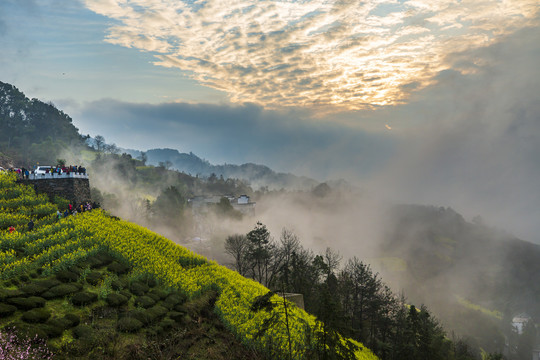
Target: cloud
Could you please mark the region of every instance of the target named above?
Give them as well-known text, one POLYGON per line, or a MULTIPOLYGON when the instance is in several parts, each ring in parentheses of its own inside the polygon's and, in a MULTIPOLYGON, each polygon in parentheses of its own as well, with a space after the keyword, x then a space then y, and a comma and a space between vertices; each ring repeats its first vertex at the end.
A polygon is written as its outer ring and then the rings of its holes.
POLYGON ((527 240, 540 243, 538 219, 540 215, 540 186, 537 180, 540 176, 540 87, 540 71, 536 65, 540 60, 539 28, 530 28, 519 31, 507 41, 471 53, 472 58, 480 57, 492 60, 482 68, 476 68, 474 62, 466 61, 462 64, 464 68, 475 68, 474 75, 465 75, 457 71, 449 70, 441 73, 437 79, 438 84, 427 89, 423 97, 409 103, 390 115, 399 116, 402 137, 406 138, 382 171, 370 179, 371 186, 394 201, 398 201, 450 206, 470 218, 480 214, 492 226, 509 231, 527 240))
POLYGON ((196 104, 180 103, 146 104, 127 103, 108 99, 87 104, 74 121, 83 133, 102 134, 109 141, 123 147, 134 147, 141 150, 167 147, 176 148, 184 152, 192 151, 198 155, 207 158, 214 163, 239 163, 252 162, 265 164, 279 171, 289 171, 322 179, 339 177, 345 175, 364 176, 384 164, 391 154, 394 145, 391 135, 366 132, 355 127, 323 121, 313 122, 308 112, 296 110, 284 111, 266 110, 256 104, 230 105, 196 104))
MULTIPOLYGON (((199 2, 171 0, 124 1, 116 0, 85 0, 86 7, 117 22, 110 28, 106 40, 111 43, 154 53, 157 59, 156 65, 181 69, 205 86, 227 92, 234 103, 252 102, 271 108, 294 106, 316 107, 325 111, 362 109, 405 103, 412 93, 435 83, 438 72, 456 67, 452 53, 463 53, 486 47, 525 27, 538 25, 538 6, 536 0, 492 1, 411 0, 400 2, 393 0, 371 0, 360 3, 322 0, 294 1, 210 0, 199 2)), ((469 73, 475 69, 457 66, 456 71, 469 73)))

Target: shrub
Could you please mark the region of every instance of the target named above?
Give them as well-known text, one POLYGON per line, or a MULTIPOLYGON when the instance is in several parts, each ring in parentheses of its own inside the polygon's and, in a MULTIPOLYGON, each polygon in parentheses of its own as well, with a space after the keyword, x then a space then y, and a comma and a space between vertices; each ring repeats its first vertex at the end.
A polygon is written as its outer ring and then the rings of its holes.
POLYGON ((159 322, 159 326, 165 330, 166 330, 170 329, 176 325, 176 322, 173 320, 169 318, 165 318, 159 322))
POLYGON ((56 274, 56 278, 61 281, 65 283, 71 282, 75 282, 78 280, 79 276, 77 273, 67 270, 61 270, 56 274))
POLYGON ((51 314, 52 313, 48 310, 44 308, 36 308, 23 313, 22 318, 22 320, 28 323, 42 323, 46 321, 50 318, 51 314))
POLYGON ((85 269, 82 268, 78 266, 75 265, 70 267, 69 266, 68 271, 69 271, 78 275, 82 275, 85 270, 85 269))
POLYGON ((94 257, 101 262, 101 266, 106 266, 110 264, 114 261, 114 258, 110 255, 107 253, 102 251, 102 252, 97 253, 94 257))
POLYGON ((35 339, 37 338, 42 339, 47 339, 47 333, 40 327, 36 324, 30 324, 20 321, 18 321, 10 324, 10 330, 16 331, 17 334, 24 337, 35 339))
POLYGON ((71 301, 74 305, 79 306, 84 306, 92 303, 96 301, 98 296, 97 295, 97 294, 90 292, 82 291, 77 293, 76 293, 72 296, 71 301))
POLYGON ((161 299, 160 298, 157 294, 150 292, 148 292, 146 296, 151 298, 152 299, 156 302, 157 302, 161 299))
POLYGON ((0 318, 8 317, 12 315, 17 309, 15 306, 7 304, 1 303, 0 304, 0 318))
POLYGON ((65 330, 64 325, 61 321, 55 320, 54 321, 50 321, 45 324, 42 324, 38 326, 46 333, 48 338, 56 338, 61 336, 65 330))
POLYGON ((114 290, 120 290, 127 287, 127 282, 123 280, 119 279, 113 279, 111 282, 111 288, 114 290))
POLYGON ((70 328, 79 325, 80 321, 80 320, 79 316, 75 314, 67 313, 63 318, 66 322, 68 324, 67 328, 70 328))
POLYGON ((43 297, 47 299, 51 299, 61 297, 77 292, 81 287, 80 285, 72 284, 62 284, 55 286, 50 289, 42 294, 43 297))
POLYGON ((152 294, 158 297, 158 299, 165 299, 169 294, 165 291, 161 289, 157 288, 153 289, 151 289, 147 295, 153 297, 152 294))
POLYGON ((119 320, 117 324, 117 328, 119 331, 126 332, 135 332, 142 328, 143 324, 143 323, 135 318, 131 317, 124 317, 119 320))
POLYGON ((135 303, 137 306, 141 306, 145 308, 148 308, 154 305, 155 305, 156 301, 150 297, 148 296, 143 296, 145 295, 138 297, 135 302, 135 303))
POLYGON ((102 278, 102 274, 98 271, 92 271, 86 275, 86 281, 90 284, 95 286, 96 285, 97 285, 102 278))
POLYGON ((170 318, 175 321, 180 323, 181 322, 182 322, 185 317, 186 314, 183 312, 172 311, 168 313, 169 318, 170 318))
POLYGON ((19 297, 24 295, 24 293, 18 289, 14 290, 10 289, 0 289, 0 300, 3 300, 14 297, 19 297))
POLYGON ((172 293, 167 296, 163 302, 163 305, 170 309, 174 308, 174 306, 181 304, 183 304, 186 300, 186 299, 185 295, 178 293, 172 293))
POLYGON ((127 273, 130 269, 130 266, 115 261, 108 265, 107 269, 111 272, 115 273, 119 275, 127 273))
POLYGON ((129 289, 130 287, 130 291, 134 294, 140 296, 144 295, 149 290, 149 286, 144 283, 138 281, 134 281, 136 282, 131 283, 129 289))
POLYGON ((77 325, 79 326, 74 327, 72 331, 73 335, 76 339, 91 339, 93 335, 93 331, 92 327, 89 326, 84 324, 77 325))
POLYGON ((48 290, 48 287, 44 286, 44 285, 37 282, 33 282, 31 283, 20 287, 20 290, 24 292, 25 294, 34 295, 38 295, 48 290))
POLYGON ((146 325, 147 324, 151 322, 151 320, 149 316, 146 311, 137 309, 128 312, 124 317, 127 317, 136 319, 146 325))
POLYGON ((51 279, 53 278, 49 279, 42 279, 34 281, 33 283, 44 287, 48 289, 53 288, 51 287, 59 285, 63 282, 57 279, 51 279))
POLYGON ((162 306, 158 305, 156 305, 146 310, 146 313, 150 322, 153 322, 166 315, 168 311, 167 309, 162 306))
POLYGON ((120 290, 119 293, 120 294, 126 297, 128 300, 131 299, 132 295, 128 290, 124 289, 122 290, 120 290))
POLYGON ((110 306, 116 307, 121 306, 127 303, 129 299, 125 296, 121 294, 112 293, 107 296, 106 301, 110 306))
POLYGON ((25 298, 21 297, 13 298, 8 299, 8 303, 17 307, 18 309, 23 310, 28 310, 36 308, 44 307, 46 302, 45 298, 34 296, 30 296, 32 297, 25 298))

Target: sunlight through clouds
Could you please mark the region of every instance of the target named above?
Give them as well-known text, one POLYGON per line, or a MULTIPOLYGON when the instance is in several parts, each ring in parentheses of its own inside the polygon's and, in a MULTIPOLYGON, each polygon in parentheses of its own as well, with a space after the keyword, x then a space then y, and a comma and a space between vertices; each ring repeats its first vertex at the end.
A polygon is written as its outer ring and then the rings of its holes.
POLYGON ((537 25, 539 6, 537 0, 439 0, 370 0, 361 2, 337 0, 278 1, 228 0, 184 1, 174 0, 84 0, 90 10, 115 20, 106 37, 107 42, 153 53, 156 57, 156 65, 181 69, 203 85, 226 92, 232 102, 252 102, 271 108, 298 106, 336 110, 355 110, 404 103, 412 92, 434 83, 435 77, 440 71, 451 68, 465 73, 472 72, 481 60, 467 59, 467 52, 490 45, 503 37, 524 27, 537 25), (451 61, 460 58, 459 65, 451 61), (460 56, 448 56, 460 52, 460 56))

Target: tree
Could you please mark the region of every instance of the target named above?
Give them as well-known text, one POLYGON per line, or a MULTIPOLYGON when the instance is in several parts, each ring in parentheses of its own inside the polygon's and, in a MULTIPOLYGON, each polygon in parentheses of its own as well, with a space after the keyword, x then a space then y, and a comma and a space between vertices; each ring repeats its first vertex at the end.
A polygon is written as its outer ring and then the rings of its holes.
POLYGON ((100 135, 96 135, 94 138, 94 142, 95 148, 100 154, 103 151, 106 144, 105 142, 105 138, 104 137, 100 135))
POLYGON ((104 151, 105 151, 111 154, 117 154, 121 151, 120 150, 116 145, 117 144, 111 143, 113 144, 104 145, 104 151))
POLYGON ((168 221, 177 221, 181 219, 186 202, 185 198, 175 186, 171 186, 162 191, 162 192, 157 198, 153 205, 154 213, 163 220, 168 221))
POLYGON ((271 241, 270 233, 267 229, 265 225, 260 222, 257 222, 256 227, 247 234, 247 239, 249 240, 248 255, 250 270, 252 278, 264 285, 268 284, 270 275, 269 271, 269 267, 271 263, 273 254, 274 246, 271 241))
POLYGON ((138 157, 141 162, 142 162, 143 166, 146 166, 147 158, 147 153, 145 152, 141 152, 139 157, 138 157))
POLYGON ((279 273, 276 280, 280 282, 283 288, 282 291, 294 291, 294 288, 292 284, 291 274, 293 270, 293 260, 294 254, 297 254, 301 249, 300 243, 298 237, 290 230, 283 228, 281 234, 279 247, 277 248, 276 252, 281 260, 280 263, 279 273))
POLYGON ((235 219, 241 219, 243 214, 239 211, 234 209, 230 202, 226 197, 222 197, 219 202, 215 205, 215 208, 217 215, 224 216, 235 219))
POLYGON ((245 235, 236 234, 228 237, 225 242, 225 252, 233 257, 235 264, 235 268, 237 272, 245 277, 248 266, 248 256, 247 252, 249 245, 249 241, 245 235))

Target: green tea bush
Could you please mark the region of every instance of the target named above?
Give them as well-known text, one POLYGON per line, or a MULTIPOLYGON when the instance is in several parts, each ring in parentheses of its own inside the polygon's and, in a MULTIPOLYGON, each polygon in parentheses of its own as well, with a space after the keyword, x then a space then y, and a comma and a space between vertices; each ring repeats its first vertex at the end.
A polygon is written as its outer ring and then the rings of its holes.
POLYGON ((106 301, 110 306, 117 307, 127 304, 129 299, 125 296, 121 294, 112 293, 107 296, 106 301))
POLYGON ((8 317, 12 315, 17 309, 15 306, 3 303, 0 303, 0 318, 8 317))
POLYGON ((28 310, 36 308, 44 307, 46 303, 46 301, 44 298, 35 296, 31 296, 29 297, 21 297, 11 298, 7 300, 8 303, 17 307, 18 309, 23 310, 28 310))
POLYGON ((140 296, 144 295, 144 294, 150 290, 149 286, 144 283, 139 281, 134 281, 136 282, 132 282, 129 287, 130 291, 134 294, 140 296))
POLYGON ((143 323, 135 318, 129 317, 124 317, 120 319, 119 320, 117 324, 117 328, 119 331, 126 332, 135 332, 142 328, 143 327, 143 323))
POLYGON ((80 290, 81 286, 77 284, 61 284, 51 288, 42 294, 42 296, 46 299, 50 299, 62 297, 76 292, 80 290))
POLYGON ((97 294, 90 292, 85 291, 81 291, 81 292, 76 293, 72 296, 71 301, 74 305, 79 306, 85 306, 97 301, 98 297, 97 294))
POLYGON ((43 323, 49 319, 51 315, 50 311, 44 308, 36 308, 23 313, 22 318, 22 320, 28 323, 43 323))

